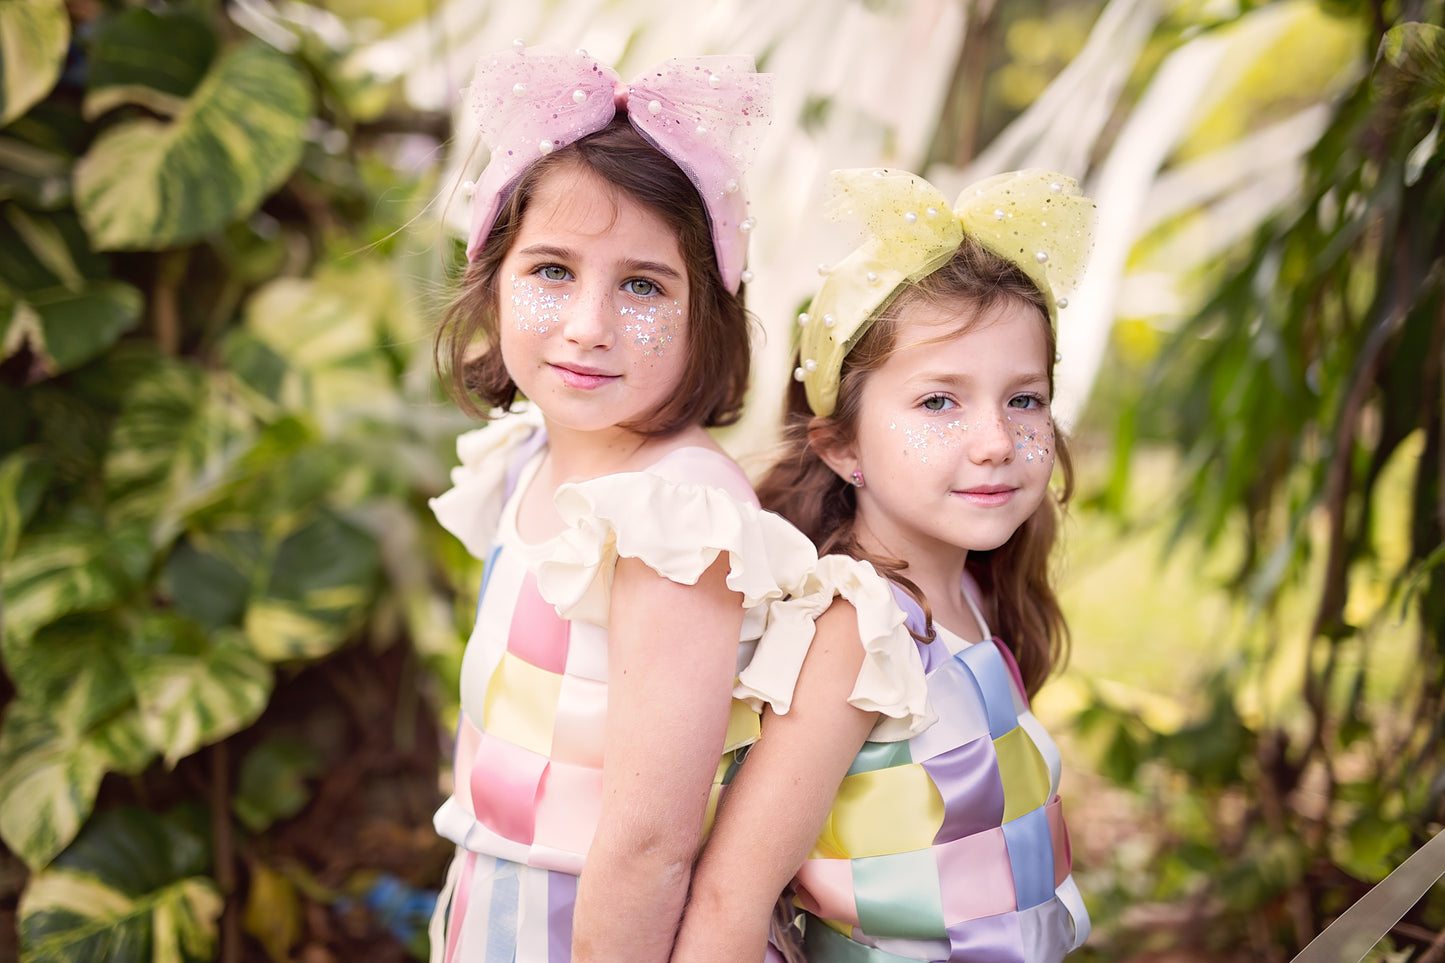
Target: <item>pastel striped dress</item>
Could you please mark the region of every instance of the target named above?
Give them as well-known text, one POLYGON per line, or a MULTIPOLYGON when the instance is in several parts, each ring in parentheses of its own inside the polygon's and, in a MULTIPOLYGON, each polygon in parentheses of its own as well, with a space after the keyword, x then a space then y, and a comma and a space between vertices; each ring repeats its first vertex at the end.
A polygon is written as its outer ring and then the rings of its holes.
MULTIPOLYGON (((936 625, 933 641, 919 646, 934 723, 898 742, 897 720, 884 719, 854 760, 812 852, 793 880, 807 959, 813 963, 886 963, 923 960, 980 963, 1054 963, 1085 942, 1090 921, 1071 873, 1071 851, 1058 793, 1061 765, 1057 747, 1030 710, 1018 668, 1008 648, 987 631, 970 578, 963 591, 984 632, 984 640, 973 644, 936 625)), ((790 600, 775 607, 774 620, 781 627, 789 607, 814 617, 833 591, 814 585, 811 598, 790 600)), ((899 619, 920 627, 923 614, 906 594, 894 587, 899 619)), ((842 574, 862 564, 849 559, 835 563, 842 574)), ((770 657, 765 639, 756 665, 770 657)))
MULTIPOLYGON (((691 585, 720 555, 728 558, 727 584, 742 595, 745 612, 738 659, 745 666, 765 622, 768 604, 785 596, 817 561, 810 542, 779 517, 760 511, 744 474, 730 459, 704 448, 677 448, 644 471, 612 475, 559 487, 555 503, 567 526, 560 534, 536 545, 522 540, 515 527, 516 504, 534 473, 546 443, 538 416, 525 413, 505 417, 458 439, 462 465, 453 471, 453 488, 432 502, 436 517, 486 564, 477 619, 463 659, 452 793, 434 816, 437 831, 458 846, 432 923, 432 961, 568 961, 577 880, 597 826, 601 795, 603 737, 607 708, 607 629, 611 572, 619 556, 636 557, 669 579, 691 585)), ((720 754, 711 810, 734 751, 757 737, 757 714, 737 700, 720 754)), ((658 719, 659 726, 685 724, 685 720, 658 719)))

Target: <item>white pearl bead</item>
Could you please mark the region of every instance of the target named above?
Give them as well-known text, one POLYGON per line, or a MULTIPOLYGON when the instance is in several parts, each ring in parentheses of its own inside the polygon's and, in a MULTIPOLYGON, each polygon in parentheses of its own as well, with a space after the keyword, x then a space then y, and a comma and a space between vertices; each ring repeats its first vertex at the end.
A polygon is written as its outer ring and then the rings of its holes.
POLYGON ((725 193, 731 194, 737 192, 740 185, 736 179, 728 179, 725 183, 724 187, 725 193))
POLYGON ((540 142, 539 147, 540 152, 545 155, 550 153, 554 150, 556 145, 551 140, 544 140, 540 142))
POLYGON ((519 82, 513 85, 512 91, 515 96, 520 97, 524 96, 527 89, 525 84, 519 82))
POLYGON ((932 206, 928 206, 925 211, 926 216, 930 218, 936 217, 938 213, 938 209, 932 206))
POLYGON ((803 366, 806 371, 810 373, 816 370, 818 366, 817 360, 808 359, 803 362, 803 366))
POLYGON ((803 367, 800 366, 795 368, 793 374, 794 380, 800 382, 805 381, 806 373, 803 367))
POLYGON ((585 91, 578 89, 573 92, 572 98, 574 102, 580 105, 586 101, 587 95, 585 91))
POLYGON ((825 314, 823 317, 823 323, 826 328, 833 328, 836 324, 836 319, 834 315, 830 314, 825 314))
POLYGON ((520 51, 524 49, 526 45, 525 41, 521 38, 517 38, 512 41, 513 47, 520 51))
POLYGON ((917 213, 910 211, 904 214, 904 219, 906 223, 911 224, 916 223, 917 219, 917 213))
POLYGON ((713 89, 717 89, 721 87, 723 82, 722 78, 719 75, 713 74, 708 77, 708 83, 713 89))
POLYGON ((1050 193, 1059 193, 1062 191, 1063 187, 1062 183, 1058 182, 1052 182, 1049 186, 1050 193))
POLYGON ((702 124, 698 124, 695 130, 698 135, 705 135, 707 132, 707 128, 702 124))
POLYGON ((754 278, 753 272, 745 269, 740 273, 740 280, 744 283, 751 283, 754 278))
POLYGON ((744 233, 748 233, 752 231, 756 224, 756 219, 749 217, 743 220, 739 225, 739 230, 744 233))
POLYGON ((805 312, 798 314, 797 322, 799 326, 804 326, 810 321, 810 315, 805 312))
POLYGON ((1035 261, 1041 264, 1048 262, 1049 257, 1048 252, 1040 251, 1035 254, 1035 261))
POLYGON ((831 269, 829 265, 821 263, 817 267, 817 273, 821 276, 827 277, 831 273, 831 269))
POLYGON ((994 210, 993 215, 996 220, 1000 221, 1004 220, 1006 216, 1006 212, 1002 208, 994 210))
POLYGON ((1057 301, 1057 306, 1060 310, 1068 307, 1069 302, 1067 298, 1059 298, 1057 301))
POLYGON ((879 280, 879 277, 876 272, 870 271, 865 274, 867 282, 871 285, 877 284, 879 280))
POLYGON ((476 183, 471 180, 464 180, 460 186, 460 193, 466 198, 470 198, 474 196, 476 189, 476 183))
POLYGON ((647 108, 650 114, 655 115, 660 114, 662 107, 660 101, 654 99, 648 103, 647 108))

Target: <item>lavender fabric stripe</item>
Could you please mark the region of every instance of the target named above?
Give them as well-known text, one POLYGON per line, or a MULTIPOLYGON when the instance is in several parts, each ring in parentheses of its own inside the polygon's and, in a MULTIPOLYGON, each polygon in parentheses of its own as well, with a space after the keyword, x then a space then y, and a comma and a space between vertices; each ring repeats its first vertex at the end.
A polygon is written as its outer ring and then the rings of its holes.
POLYGON ((489 868, 490 891, 485 962, 490 963, 512 963, 515 952, 520 896, 520 868, 518 864, 499 859, 493 859, 489 868))
POLYGON ((934 839, 935 844, 952 841, 999 826, 1004 812, 1004 792, 992 740, 986 737, 981 737, 924 761, 923 767, 938 788, 944 804, 944 819, 934 839))
POLYGON ((549 961, 564 963, 570 959, 573 923, 578 877, 558 872, 548 872, 548 949, 549 961))
POLYGON ((1013 701, 1010 673, 995 645, 977 644, 965 648, 955 655, 955 659, 962 662, 973 674, 983 694, 990 732, 995 740, 1017 727, 1017 716, 1013 701))
POLYGON ((1011 912, 956 924, 948 928, 951 950, 948 960, 952 963, 1028 963, 1024 954, 1022 935, 1018 914, 1011 912))
POLYGON ((1010 862, 1013 870, 1017 904, 1021 910, 1053 899, 1055 888, 1054 883, 1053 846, 1045 809, 1039 808, 1003 825, 1003 830, 1008 846, 1010 862))

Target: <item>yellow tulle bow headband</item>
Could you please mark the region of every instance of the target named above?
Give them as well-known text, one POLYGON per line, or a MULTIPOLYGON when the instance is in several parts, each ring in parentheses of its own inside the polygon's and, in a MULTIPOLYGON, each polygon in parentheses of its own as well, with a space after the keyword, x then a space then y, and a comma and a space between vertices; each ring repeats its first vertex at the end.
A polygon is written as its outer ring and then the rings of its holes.
POLYGON ((997 174, 965 189, 951 207, 938 189, 922 178, 904 171, 874 168, 835 170, 829 176, 830 197, 824 211, 830 219, 861 221, 867 236, 861 246, 829 270, 806 314, 801 315, 800 363, 793 376, 804 384, 813 413, 826 416, 834 411, 843 360, 904 283, 920 279, 949 261, 966 233, 991 252, 1018 266, 1044 295, 1053 324, 1080 279, 1092 248, 1095 204, 1081 194, 1077 181, 1065 175, 1034 169, 997 174))

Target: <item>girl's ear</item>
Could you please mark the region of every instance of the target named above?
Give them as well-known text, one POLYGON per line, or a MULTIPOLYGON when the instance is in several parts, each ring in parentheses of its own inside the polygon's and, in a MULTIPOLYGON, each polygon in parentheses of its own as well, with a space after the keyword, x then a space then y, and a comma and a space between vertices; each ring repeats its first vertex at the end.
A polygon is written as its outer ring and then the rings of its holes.
POLYGON ((815 417, 808 430, 808 443, 828 467, 841 479, 850 484, 854 472, 860 468, 854 443, 842 441, 837 423, 830 418, 815 417))

